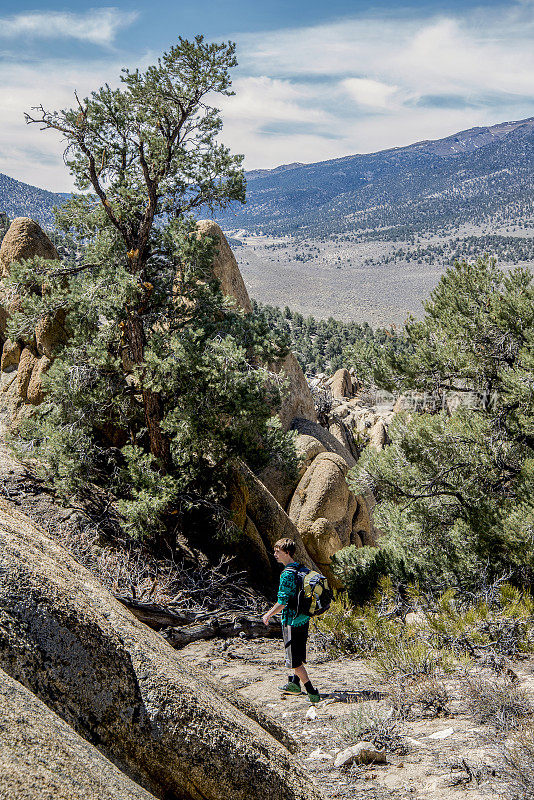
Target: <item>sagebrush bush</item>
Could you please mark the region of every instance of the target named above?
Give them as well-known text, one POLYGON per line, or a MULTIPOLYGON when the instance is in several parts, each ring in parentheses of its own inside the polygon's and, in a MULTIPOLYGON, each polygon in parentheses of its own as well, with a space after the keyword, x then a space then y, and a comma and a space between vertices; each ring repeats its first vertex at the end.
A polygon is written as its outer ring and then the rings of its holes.
POLYGON ((400 718, 408 720, 423 717, 433 717, 448 713, 449 693, 443 680, 434 672, 433 673, 408 679, 404 676, 392 679, 390 683, 390 700, 396 712, 400 718))
POLYGON ((409 749, 402 724, 391 710, 379 705, 367 702, 362 702, 354 705, 349 715, 343 718, 339 725, 340 732, 348 745, 354 744, 360 741, 370 741, 379 749, 386 749, 390 752, 394 752, 400 755, 405 754, 409 749))
POLYGON ((496 656, 516 656, 534 651, 534 602, 530 594, 503 583, 494 584, 478 595, 466 595, 451 589, 435 597, 421 594, 417 587, 409 587, 406 593, 399 595, 394 589, 390 580, 383 578, 372 602, 363 607, 353 606, 347 595, 341 595, 333 602, 329 611, 315 622, 319 642, 330 655, 351 654, 371 659, 378 673, 385 676, 402 675, 412 677, 451 671, 454 667, 468 664, 470 659, 485 658, 492 654, 496 656), (406 621, 407 612, 417 610, 416 620, 409 625, 406 621))
POLYGON ((507 795, 511 800, 534 800, 534 721, 525 724, 509 738, 503 742, 501 749, 504 764, 501 770, 501 775, 506 785, 507 795))
POLYGON ((315 624, 323 647, 332 655, 352 654, 370 658, 377 672, 385 677, 398 674, 413 676, 431 674, 436 668, 451 669, 451 653, 433 646, 421 635, 421 625, 406 625, 398 600, 389 581, 385 578, 373 602, 364 607, 353 607, 346 595, 340 596, 333 602, 329 611, 317 620, 315 624))
POLYGON ((437 645, 448 649, 457 654, 475 655, 480 648, 511 657, 532 651, 534 643, 534 601, 530 594, 508 584, 503 584, 490 587, 485 591, 473 596, 462 595, 453 589, 444 592, 428 609, 426 613, 427 624, 437 645))

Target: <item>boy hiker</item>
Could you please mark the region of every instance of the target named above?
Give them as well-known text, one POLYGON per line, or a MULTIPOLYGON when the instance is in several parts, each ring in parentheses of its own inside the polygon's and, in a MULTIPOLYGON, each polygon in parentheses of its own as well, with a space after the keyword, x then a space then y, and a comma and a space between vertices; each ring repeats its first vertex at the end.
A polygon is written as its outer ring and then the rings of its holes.
POLYGON ((310 680, 304 664, 306 660, 306 646, 308 634, 310 616, 303 614, 297 614, 297 576, 298 564, 294 559, 296 544, 292 539, 286 538, 277 541, 274 546, 274 556, 278 563, 283 565, 283 570, 281 574, 277 602, 262 618, 265 625, 269 624, 270 618, 281 611, 282 629, 285 651, 285 665, 293 672, 288 677, 288 682, 280 688, 284 693, 301 695, 301 681, 310 702, 315 703, 319 702, 320 696, 318 692, 313 686, 310 680))

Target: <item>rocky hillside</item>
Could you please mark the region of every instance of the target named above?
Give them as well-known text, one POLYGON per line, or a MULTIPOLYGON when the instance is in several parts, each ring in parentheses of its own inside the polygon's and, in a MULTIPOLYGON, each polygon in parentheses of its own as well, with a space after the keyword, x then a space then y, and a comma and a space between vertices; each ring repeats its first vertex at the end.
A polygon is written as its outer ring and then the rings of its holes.
MULTIPOLYGON (((46 260, 58 257, 51 241, 33 220, 16 219, 0 247, 0 335, 3 342, 0 372, 0 691, 4 736, 0 738, 0 798, 74 800, 227 800, 404 800, 455 800, 464 787, 473 800, 495 795, 522 800, 530 795, 513 793, 534 758, 530 753, 510 767, 519 739, 503 750, 504 731, 513 735, 519 721, 532 719, 532 659, 525 663, 524 653, 532 654, 532 604, 513 594, 513 618, 490 614, 487 593, 480 613, 467 609, 461 637, 455 626, 450 653, 433 645, 432 630, 450 630, 428 625, 429 613, 397 603, 377 620, 371 608, 369 632, 361 626, 365 609, 352 610, 340 599, 314 629, 308 658, 322 698, 316 706, 304 705, 304 696, 280 697, 281 647, 279 625, 259 622, 268 601, 257 594, 258 606, 223 621, 221 574, 215 589, 219 606, 197 613, 186 605, 187 585, 172 584, 162 558, 147 572, 147 553, 127 544, 128 560, 117 561, 119 548, 102 526, 113 505, 93 509, 92 499, 76 508, 65 505, 6 449, 3 427, 28 417, 44 399, 43 377, 56 355, 55 346, 66 334, 61 316, 48 314, 16 341, 5 338, 6 317, 21 304, 5 282, 14 261, 38 255, 46 260), (468 652, 477 660, 468 671, 464 659, 450 675, 450 659, 468 652), (374 672, 360 656, 375 655, 374 672), (491 638, 489 651, 481 632, 491 638)), ((257 475, 238 463, 230 489, 232 511, 242 531, 249 566, 266 584, 271 566, 267 553, 276 539, 286 534, 298 541, 297 559, 328 571, 331 555, 344 545, 374 544, 373 495, 355 496, 344 481, 364 442, 381 451, 387 443, 389 424, 399 410, 412 408, 407 397, 371 397, 345 368, 315 383, 316 405, 292 352, 282 363, 289 380, 289 394, 280 413, 281 424, 295 431, 300 470, 289 481, 273 463, 257 475)), ((220 248, 211 266, 223 289, 248 313, 254 313, 236 262, 219 226, 210 221, 199 223, 200 230, 219 237, 220 248)), ((194 564, 196 606, 209 591, 204 563, 194 564)))
POLYGON ((506 122, 490 127, 469 129, 437 141, 424 141, 406 147, 309 164, 292 164, 271 170, 257 170, 247 174, 247 205, 236 207, 221 220, 222 227, 274 234, 293 234, 321 236, 380 227, 407 226, 414 231, 433 230, 470 221, 477 224, 491 220, 518 220, 532 217, 532 191, 534 179, 534 117, 517 122, 506 122))
MULTIPOLYGON (((5 448, 0 432, 0 468, 4 498, 0 503, 0 686, 8 734, 0 745, 0 797, 34 798, 48 796, 58 798, 151 798, 279 800, 319 800, 324 796, 292 754, 297 745, 291 736, 253 704, 195 671, 171 649, 199 637, 199 626, 182 624, 202 619, 200 638, 220 636, 223 627, 218 621, 175 609, 150 621, 163 635, 152 632, 127 611, 128 598, 116 597, 118 572, 109 569, 116 545, 86 539, 85 549, 74 544, 95 519, 54 503, 49 490, 17 462, 5 448), (58 541, 58 529, 68 523, 64 546, 58 541)), ((343 545, 374 542, 374 532, 370 517, 372 498, 354 496, 344 478, 354 459, 341 422, 326 428, 318 423, 311 393, 292 352, 280 364, 269 365, 271 370, 286 370, 290 392, 280 411, 281 425, 294 427, 300 467, 290 484, 273 464, 257 477, 243 464, 235 466, 234 485, 229 488, 231 508, 242 531, 249 566, 266 584, 271 568, 268 555, 274 541, 284 535, 296 539, 298 560, 328 571, 330 556, 343 545)), ((65 337, 64 316, 44 316, 33 331, 16 341, 6 339, 5 320, 21 303, 0 281, 2 354, 0 365, 1 422, 14 427, 44 400, 42 378, 54 359, 56 343, 65 337)), ((58 255, 49 239, 33 220, 18 217, 11 225, 0 248, 0 265, 5 278, 13 262, 37 255, 52 260, 58 255)), ((217 225, 199 222, 199 230, 220 236, 220 247, 212 267, 225 293, 233 296, 246 313, 253 311, 233 255, 217 225)), ((352 377, 340 374, 332 392, 353 393, 352 377)), ((229 624, 229 637, 247 631, 242 612, 229 624)), ((136 604, 144 622, 155 603, 136 604)), ((254 635, 269 633, 257 620, 253 621, 254 635)), ((138 567, 128 575, 134 580, 145 579, 138 567)), ((133 600, 142 596, 129 582, 133 600)))
MULTIPOLYGON (((319 565, 335 586, 339 582, 330 570, 330 557, 338 550, 350 544, 360 545, 374 542, 374 531, 370 515, 373 499, 354 495, 348 488, 344 477, 356 461, 350 432, 339 418, 325 419, 319 424, 311 392, 296 357, 290 352, 284 358, 267 365, 273 374, 283 374, 288 381, 288 393, 278 412, 281 425, 298 433, 295 440, 300 466, 292 476, 274 465, 269 465, 256 477, 243 462, 237 465, 227 489, 232 517, 244 534, 244 542, 237 554, 249 575, 255 577, 256 588, 265 588, 273 579, 269 556, 273 543, 285 535, 297 541, 299 561, 319 565)), ((2 346, 0 365, 0 403, 13 427, 44 400, 42 379, 52 365, 56 346, 66 337, 64 312, 42 318, 33 332, 15 342, 7 337, 6 320, 21 302, 0 283, 0 339, 2 346)), ((35 222, 27 218, 17 218, 11 225, 0 247, 0 266, 5 276, 13 262, 37 256, 46 259, 58 258, 58 254, 46 235, 35 222)), ((216 236, 221 244, 213 262, 213 271, 226 295, 233 297, 245 313, 253 313, 251 303, 232 251, 216 223, 205 221, 198 224, 199 232, 216 236)), ((344 383, 347 399, 353 396, 352 379, 348 376, 344 383)))

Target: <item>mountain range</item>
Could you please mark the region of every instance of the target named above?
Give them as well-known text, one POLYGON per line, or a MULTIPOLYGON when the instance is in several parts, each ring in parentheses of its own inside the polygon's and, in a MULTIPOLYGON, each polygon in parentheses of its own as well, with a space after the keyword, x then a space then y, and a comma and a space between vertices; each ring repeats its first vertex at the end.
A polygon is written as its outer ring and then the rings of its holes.
POLYGON ((69 195, 51 192, 22 182, 0 173, 0 213, 5 213, 11 219, 18 216, 29 216, 37 221, 45 227, 52 227, 54 219, 53 212, 54 207, 62 204, 69 195))
POLYGON ((309 164, 294 163, 271 170, 257 170, 247 173, 247 202, 245 206, 236 206, 219 218, 225 229, 239 229, 276 235, 289 234, 312 237, 392 226, 407 226, 417 230, 431 230, 467 222, 480 223, 524 220, 532 215, 534 180, 534 117, 528 119, 466 130, 436 141, 424 141, 403 147, 309 164))
MULTIPOLYGON (((292 234, 303 238, 327 236, 348 231, 405 227, 418 231, 435 230, 468 222, 479 225, 490 222, 524 221, 532 218, 534 190, 534 117, 528 119, 469 129, 439 140, 418 142, 409 146, 308 164, 293 163, 266 170, 259 169, 247 172, 247 204, 237 205, 218 216, 224 229, 276 235, 292 234)), ((53 223, 52 207, 62 203, 67 196, 37 188, 0 174, 0 210, 11 216, 29 215, 48 227, 53 223)))

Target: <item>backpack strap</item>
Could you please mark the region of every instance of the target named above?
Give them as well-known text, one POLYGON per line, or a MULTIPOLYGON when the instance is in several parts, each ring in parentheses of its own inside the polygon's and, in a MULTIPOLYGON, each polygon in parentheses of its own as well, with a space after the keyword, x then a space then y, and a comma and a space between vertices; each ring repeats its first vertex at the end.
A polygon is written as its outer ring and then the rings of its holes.
POLYGON ((298 574, 298 573, 300 569, 303 565, 302 565, 298 563, 294 563, 286 566, 285 566, 283 571, 293 572, 294 574, 298 574))
POLYGON ((296 591, 296 596, 293 602, 287 605, 293 611, 297 611, 299 602, 299 597, 298 597, 300 590, 298 577, 299 575, 299 571, 303 565, 299 563, 295 562, 284 567, 282 574, 286 571, 295 575, 296 591))

